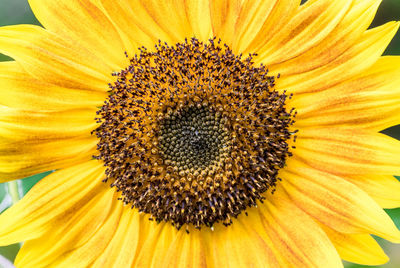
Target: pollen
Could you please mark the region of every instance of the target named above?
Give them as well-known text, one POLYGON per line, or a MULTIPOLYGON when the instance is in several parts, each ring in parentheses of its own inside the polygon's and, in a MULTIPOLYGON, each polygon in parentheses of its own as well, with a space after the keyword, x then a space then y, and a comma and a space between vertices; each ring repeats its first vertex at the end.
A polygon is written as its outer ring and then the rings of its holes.
POLYGON ((258 55, 250 54, 244 60, 241 55, 235 55, 230 48, 214 38, 205 43, 193 38, 173 46, 160 42, 150 50, 142 47, 134 57, 129 59, 131 65, 115 74, 116 81, 110 84, 110 95, 99 110, 96 119, 100 126, 93 132, 99 138, 97 159, 103 161, 106 168, 105 182, 116 188, 121 194, 121 201, 142 212, 149 214, 150 220, 169 222, 179 229, 183 226, 211 227, 219 221, 227 226, 232 224, 232 219, 263 200, 265 191, 273 191, 279 179, 278 172, 285 164, 287 157, 291 156, 289 149, 289 140, 295 138, 295 131, 289 131, 295 119, 295 110, 287 111, 285 101, 292 96, 274 89, 275 77, 269 75, 265 65, 255 66, 252 58, 258 55))

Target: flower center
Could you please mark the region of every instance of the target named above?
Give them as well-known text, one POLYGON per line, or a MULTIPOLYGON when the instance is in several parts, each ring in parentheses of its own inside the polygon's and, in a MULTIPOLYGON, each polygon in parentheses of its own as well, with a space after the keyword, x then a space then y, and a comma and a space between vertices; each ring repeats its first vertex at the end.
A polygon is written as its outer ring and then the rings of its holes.
POLYGON ((230 132, 228 128, 228 119, 219 112, 216 112, 214 107, 201 104, 195 105, 191 104, 179 109, 175 107, 165 114, 164 119, 160 121, 160 126, 157 135, 159 143, 158 146, 160 155, 166 164, 170 166, 181 176, 186 176, 202 174, 207 175, 212 175, 217 168, 224 160, 230 150, 230 132))
POLYGON ((101 124, 94 132, 99 139, 97 159, 102 160, 106 168, 106 181, 121 192, 123 202, 151 215, 150 219, 170 222, 178 228, 191 225, 197 228, 204 226, 212 227, 216 222, 222 222, 226 225, 232 224, 232 218, 264 199, 263 193, 269 190, 273 191, 277 181, 279 169, 284 166, 286 158, 290 155, 288 141, 294 136, 289 130, 295 114, 293 110, 286 112, 285 103, 288 96, 274 89, 274 77, 269 76, 265 66, 255 67, 251 55, 245 59, 233 54, 230 48, 214 38, 205 44, 193 38, 175 46, 159 43, 152 53, 141 47, 137 56, 130 59, 130 66, 115 75, 117 79, 110 87, 110 95, 97 113, 97 122, 101 124))

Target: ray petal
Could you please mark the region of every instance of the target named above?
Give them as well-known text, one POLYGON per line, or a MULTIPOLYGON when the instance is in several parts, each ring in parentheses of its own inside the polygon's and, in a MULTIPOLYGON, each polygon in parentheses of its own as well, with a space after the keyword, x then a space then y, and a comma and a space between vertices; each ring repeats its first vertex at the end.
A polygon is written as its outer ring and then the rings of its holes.
POLYGON ((85 138, 73 138, 58 140, 44 140, 28 139, 20 141, 6 140, 0 140, 0 181, 2 182, 22 178, 50 170, 68 167, 72 165, 78 164, 91 159, 96 152, 97 139, 93 138, 85 138))
MULTIPOLYGON (((254 51, 258 51, 266 47, 266 43, 278 33, 282 27, 284 27, 298 11, 300 7, 301 0, 278 0, 271 11, 268 15, 264 17, 265 21, 261 28, 258 32, 254 39, 250 40, 238 40, 235 44, 238 51, 244 51, 247 53, 253 53, 254 51), (249 42, 250 41, 250 44, 246 44, 249 42)), ((254 31, 247 33, 251 35, 255 33, 255 28, 254 31)), ((258 26, 255 23, 254 21, 254 26, 258 26)), ((250 5, 252 1, 248 1, 250 5)), ((269 1, 262 1, 265 2, 271 2, 269 1)), ((238 29, 239 33, 242 32, 238 29)))
POLYGON ((16 25, 12 26, 5 26, 0 28, 0 52, 12 57, 28 72, 41 81, 49 82, 61 87, 103 91, 108 91, 107 83, 111 80, 111 73, 113 69, 104 64, 102 60, 96 57, 88 50, 81 48, 69 40, 65 40, 58 37, 54 34, 38 26, 30 25, 16 25))
MULTIPOLYGON (((342 54, 329 63, 310 71, 299 74, 289 75, 282 73, 280 79, 277 80, 276 86, 281 89, 285 89, 296 94, 317 92, 327 89, 344 81, 353 78, 369 68, 378 60, 398 30, 400 22, 390 22, 381 26, 366 31, 356 43, 342 54)), ((273 75, 281 71, 277 69, 272 71, 273 75)), ((263 63, 268 65, 268 61, 263 63)))
MULTIPOLYGON (((381 1, 379 0, 355 0, 347 2, 352 5, 351 6, 343 17, 327 36, 321 36, 322 38, 318 39, 314 38, 312 43, 315 45, 299 51, 297 56, 290 59, 286 53, 285 49, 282 49, 279 59, 280 63, 272 63, 267 66, 272 70, 279 70, 280 73, 287 75, 297 74, 306 72, 323 66, 333 61, 341 55, 358 41, 371 23, 381 1)), ((326 27, 322 24, 317 27, 326 27)), ((307 44, 308 40, 303 42, 307 44)))
POLYGON ((321 226, 328 236, 336 248, 341 258, 347 261, 360 264, 367 265, 381 265, 387 262, 389 259, 380 246, 370 235, 366 234, 347 234, 338 232, 322 224, 321 226))
POLYGON ((6 245, 26 240, 34 239, 43 235, 50 226, 55 226, 66 217, 70 217, 83 206, 100 191, 107 187, 101 183, 104 172, 102 165, 95 161, 89 161, 87 162, 58 171, 47 176, 34 186, 23 199, 0 215, 0 223, 2 227, 0 231, 0 245, 6 245))
POLYGON ((282 188, 278 188, 273 194, 268 194, 267 200, 258 207, 261 217, 261 221, 264 226, 265 231, 278 251, 289 263, 295 267, 342 267, 341 261, 334 247, 326 235, 316 222, 311 219, 308 215, 298 208, 293 203, 285 193, 282 188))
POLYGON ((70 39, 80 47, 84 47, 94 53, 97 57, 105 62, 114 69, 118 71, 124 67, 128 63, 124 54, 126 50, 123 42, 117 30, 111 22, 98 6, 93 1, 73 0, 29 0, 30 7, 37 18, 45 28, 66 39, 70 39))
POLYGON ((285 189, 295 204, 319 221, 333 229, 339 232, 346 233, 369 233, 377 235, 394 242, 400 242, 400 232, 396 227, 390 218, 374 200, 358 187, 342 178, 334 175, 303 166, 303 164, 291 162, 290 172, 283 171, 281 175, 283 179, 282 183, 285 189))
POLYGON ((360 129, 342 128, 314 128, 303 128, 298 134, 298 138, 295 144, 296 148, 294 151, 295 157, 310 166, 323 171, 335 174, 380 174, 395 175, 400 174, 400 160, 398 156, 400 153, 400 141, 389 137, 383 134, 360 129))
POLYGON ((400 183, 397 179, 390 175, 354 175, 345 177, 345 179, 356 185, 361 189, 367 193, 383 208, 395 208, 400 207, 400 183))
POLYGON ((214 36, 222 39, 223 43, 225 43, 232 48, 233 40, 233 33, 235 28, 236 22, 238 18, 241 7, 241 0, 215 0, 209 2, 210 4, 211 19, 214 36))
POLYGON ((379 131, 396 124, 400 123, 400 57, 396 56, 386 56, 379 59, 372 67, 350 80, 341 83, 329 89, 311 94, 304 94, 296 96, 290 104, 298 113, 296 117, 298 122, 298 128, 317 126, 334 126, 357 127, 379 131))
POLYGON ((21 110, 0 106, 0 138, 7 139, 12 141, 35 140, 60 140, 70 138, 82 137, 90 138, 91 136, 90 132, 96 127, 96 123, 94 119, 96 115, 96 109, 80 109, 52 112, 37 111, 39 112, 21 110))
POLYGON ((65 110, 77 108, 97 107, 101 106, 106 96, 105 92, 89 90, 83 90, 72 88, 64 88, 33 77, 28 73, 15 61, 0 62, 0 88, 3 88, 0 92, 0 105, 6 106, 19 109, 35 111, 40 110, 65 110))
POLYGON ((188 235, 184 230, 181 230, 171 244, 165 258, 164 264, 168 267, 175 267, 198 268, 203 268, 207 267, 205 247, 201 231, 193 229, 188 235))
POLYGON ((269 65, 291 59, 315 46, 328 36, 329 36, 343 18, 349 8, 352 1, 344 0, 335 1, 325 0, 309 0, 306 4, 302 5, 297 14, 285 25, 265 44, 263 48, 257 51, 261 60, 269 66, 269 65))
MULTIPOLYGON (((259 233, 249 225, 253 224, 245 219, 234 220, 233 224, 227 228, 221 224, 216 225, 213 230, 207 229, 203 231, 204 236, 207 247, 207 263, 212 267, 264 267, 281 267, 281 264, 287 264, 275 249, 274 251, 271 247, 264 233, 259 233)), ((244 214, 238 217, 245 217, 244 214)), ((256 216, 257 220, 261 219, 256 216)))
POLYGON ((139 232, 141 231, 140 218, 137 211, 133 210, 130 206, 125 206, 119 223, 114 236, 108 244, 105 250, 101 254, 95 261, 92 265, 94 267, 131 267, 134 261, 138 244, 139 236, 140 236, 139 232))

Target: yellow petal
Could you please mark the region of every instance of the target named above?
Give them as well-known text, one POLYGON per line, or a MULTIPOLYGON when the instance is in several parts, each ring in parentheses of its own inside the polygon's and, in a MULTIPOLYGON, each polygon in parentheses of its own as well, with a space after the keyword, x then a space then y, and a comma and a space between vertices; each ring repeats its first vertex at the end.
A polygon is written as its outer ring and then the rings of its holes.
MULTIPOLYGON (((113 200, 114 190, 105 185, 93 195, 73 211, 68 211, 59 219, 52 222, 53 224, 48 226, 43 234, 39 237, 33 240, 26 241, 18 254, 15 262, 18 267, 45 267, 52 265, 78 249, 86 247, 90 240, 99 235, 106 237, 114 235, 114 230, 106 230, 105 226, 113 217, 118 210, 113 204, 113 200)), ((74 260, 80 262, 90 261, 88 257, 81 260, 74 260)), ((92 253, 100 255, 101 251, 92 253)), ((73 266, 76 267, 84 267, 82 266, 73 266)), ((66 267, 66 264, 61 264, 66 267)))
MULTIPOLYGON (((89 223, 95 217, 103 217, 105 213, 104 208, 97 208, 97 213, 93 213, 94 215, 86 220, 78 221, 74 220, 70 227, 65 229, 64 236, 67 238, 56 244, 44 246, 45 250, 51 248, 53 253, 50 255, 54 258, 54 262, 51 265, 55 267, 88 267, 106 248, 113 237, 120 222, 123 207, 122 203, 110 194, 104 195, 104 202, 100 202, 105 205, 105 202, 112 203, 112 206, 105 218, 103 223, 97 228, 91 228, 85 224, 89 223), (87 227, 91 232, 85 232, 87 227)), ((29 263, 33 263, 29 260, 24 261, 17 256, 16 265, 24 266, 29 263)), ((49 230, 48 236, 54 233, 53 230, 49 230)), ((45 258, 40 262, 49 261, 49 258, 45 258)), ((109 189, 108 193, 112 193, 114 189, 109 189)), ((55 230, 60 230, 58 226, 55 230)))
MULTIPOLYGON (((144 11, 134 9, 140 4, 136 3, 135 4, 130 0, 120 0, 116 1, 100 0, 98 4, 119 33, 125 45, 127 54, 132 57, 137 51, 137 47, 144 46, 148 48, 153 47, 158 40, 156 37, 151 34, 145 33, 143 29, 140 28, 140 26, 135 24, 134 21, 135 17, 140 16, 137 14, 144 11)), ((158 38, 162 38, 161 36, 158 38)))
MULTIPOLYGON (((359 40, 361 36, 371 23, 378 7, 381 1, 373 0, 357 0, 348 2, 352 4, 348 11, 332 31, 331 33, 313 47, 311 47, 296 57, 277 64, 272 64, 267 66, 272 70, 279 70, 280 73, 285 75, 303 73, 323 66, 334 60, 355 44, 359 40)), ((323 25, 318 26, 323 28, 323 25)), ((284 52, 283 55, 287 56, 284 52)))
POLYGON ((100 0, 101 4, 105 12, 121 34, 124 41, 129 49, 127 54, 133 54, 135 49, 140 46, 153 47, 159 40, 167 42, 171 44, 184 41, 185 38, 190 38, 194 36, 204 41, 211 37, 211 25, 208 5, 208 1, 199 1, 197 0, 183 1, 176 0, 172 1, 158 1, 154 0, 148 1, 135 1, 135 2, 124 0, 117 1, 112 2, 104 0, 100 0))
POLYGON ((400 142, 383 134, 370 132, 362 129, 330 128, 304 128, 297 134, 300 134, 295 144, 297 148, 293 152, 296 158, 310 166, 334 174, 400 174, 400 161, 399 157, 400 151, 400 142))
POLYGON ((265 44, 264 48, 257 51, 260 58, 268 66, 272 64, 282 62, 293 58, 315 46, 327 37, 335 28, 342 19, 348 10, 352 1, 344 0, 335 1, 327 0, 311 0, 302 5, 297 14, 284 26, 265 44))
POLYGON ((64 40, 38 26, 30 25, 16 25, 0 27, 0 52, 8 55, 14 58, 28 72, 38 79, 55 84, 61 87, 91 90, 108 91, 107 83, 113 80, 111 75, 112 69, 103 63, 103 61, 96 57, 89 51, 79 47, 70 41, 64 40))
MULTIPOLYGON (((138 27, 141 39, 137 41, 145 41, 144 45, 148 43, 153 42, 157 40, 161 40, 170 43, 175 43, 173 37, 169 35, 165 28, 168 26, 166 25, 159 25, 154 19, 146 8, 145 3, 141 1, 137 1, 133 2, 128 0, 120 0, 116 7, 121 6, 123 14, 125 20, 122 25, 127 25, 122 27, 123 31, 127 33, 129 31, 125 30, 131 23, 133 26, 132 32, 138 27), (150 37, 150 39, 145 39, 146 35, 150 37), (145 34, 141 34, 142 31, 145 34)), ((113 14, 109 6, 112 2, 104 0, 99 0, 109 13, 113 14)), ((122 12, 118 9, 113 12, 122 12)), ((116 19, 114 20, 117 22, 120 20, 116 19)), ((137 40, 137 36, 136 38, 131 40, 137 40)), ((135 32, 130 33, 135 35, 135 32)))
POLYGON ((36 111, 37 110, 63 110, 86 107, 97 107, 102 105, 106 96, 105 92, 89 90, 82 90, 70 88, 65 88, 54 85, 33 77, 29 74, 15 61, 0 62, 0 105, 4 105, 13 108, 36 111))
POLYGON ((101 181, 104 175, 104 168, 96 161, 88 161, 88 162, 52 173, 43 179, 32 188, 23 199, 0 215, 0 245, 6 245, 26 240, 34 239, 40 237, 50 226, 55 226, 67 216, 72 214, 91 199, 100 190, 106 186, 101 181))
POLYGON ((391 219, 375 201, 359 188, 343 179, 337 176, 310 168, 296 162, 291 161, 287 169, 281 173, 282 180, 282 184, 295 204, 319 221, 337 231, 344 233, 369 233, 377 235, 394 242, 400 242, 400 232, 396 227, 391 219))
POLYGON ((342 267, 342 263, 339 256, 331 242, 323 231, 314 220, 313 220, 305 213, 293 204, 280 187, 273 195, 269 194, 266 201, 258 207, 266 233, 271 238, 273 245, 277 248, 279 253, 294 267, 342 267))
MULTIPOLYGON (((193 36, 193 32, 186 13, 185 1, 174 0, 172 1, 145 0, 139 0, 140 3, 155 23, 167 33, 170 38, 176 42, 183 41, 185 38, 189 38, 193 36)), ((147 22, 141 21, 140 26, 147 22)), ((133 7, 136 8, 136 2, 133 7)))
POLYGON ((241 0, 213 0, 215 1, 210 1, 210 5, 211 19, 213 31, 213 35, 217 37, 222 39, 223 43, 225 43, 232 48, 233 40, 233 33, 235 29, 235 25, 238 18, 241 6, 241 0))
MULTIPOLYGON (((390 22, 379 27, 371 29, 365 32, 355 45, 352 46, 342 54, 329 63, 321 67, 304 73, 291 75, 286 75, 282 73, 280 78, 276 82, 276 87, 282 89, 286 89, 291 92, 298 94, 303 93, 309 93, 324 90, 353 77, 359 74, 372 66, 382 54, 397 31, 400 24, 397 22, 390 22)), ((281 70, 272 70, 272 73, 279 73, 281 70)))
MULTIPOLYGON (((184 230, 178 232, 169 249, 166 255, 165 260, 163 263, 166 267, 174 267, 197 268, 203 268, 207 267, 205 246, 201 235, 201 231, 193 229, 188 235, 184 230)), ((154 267, 158 267, 157 265, 154 267)))
POLYGON ((302 119, 299 116, 297 127, 301 128, 318 126, 336 127, 334 126, 346 127, 363 128, 373 130, 377 132, 398 124, 400 123, 400 95, 390 94, 385 94, 385 92, 373 92, 375 93, 358 94, 355 96, 348 95, 343 97, 339 102, 343 102, 346 98, 348 101, 344 102, 345 106, 334 108, 327 107, 320 113, 314 113, 314 116, 302 119))
MULTIPOLYGON (((291 265, 289 259, 292 259, 287 257, 287 253, 282 254, 281 250, 279 246, 277 247, 274 241, 273 242, 274 237, 270 237, 271 233, 268 233, 268 224, 265 220, 265 211, 263 211, 263 204, 259 204, 261 208, 258 206, 253 208, 249 208, 246 210, 247 214, 246 217, 242 216, 238 218, 238 219, 246 229, 250 232, 254 232, 253 235, 265 243, 268 247, 264 248, 266 249, 263 253, 266 257, 270 266, 275 267, 288 267, 291 265)), ((266 196, 270 195, 270 193, 266 193, 266 196)), ((274 234, 271 235, 274 236, 274 234)))
MULTIPOLYGON (((265 235, 257 232, 257 231, 251 227, 255 224, 247 219, 245 215, 240 215, 238 220, 234 220, 233 224, 228 227, 218 224, 214 226, 214 231, 207 228, 201 230, 204 236, 205 242, 207 249, 207 261, 208 265, 215 268, 220 267, 280 267, 283 261, 281 256, 275 256, 278 252, 271 249, 274 245, 265 240, 265 235)), ((256 220, 260 221, 259 216, 256 220)))
POLYGON ((390 175, 367 175, 359 176, 355 175, 345 177, 345 179, 356 185, 361 189, 367 193, 383 208, 395 208, 400 207, 400 183, 397 179, 390 175))
MULTIPOLYGON (((247 50, 245 46, 246 40, 243 40, 244 43, 239 42, 237 49, 241 52, 242 50, 246 52, 243 54, 253 53, 265 48, 270 39, 278 33, 283 27, 289 23, 289 22, 298 11, 299 9, 301 0, 278 0, 269 14, 269 15, 264 17, 265 21, 261 28, 258 32, 256 36, 253 40, 247 40, 252 42, 247 46, 247 50)), ((256 57, 255 60, 258 61, 259 57, 256 57)), ((262 1, 265 2, 270 2, 268 1, 262 1)), ((251 1, 248 2, 251 4, 251 1)))
POLYGON ((123 207, 123 213, 121 219, 115 232, 115 235, 105 249, 92 265, 94 267, 131 267, 133 263, 138 243, 140 232, 140 219, 137 211, 128 206, 123 207))
POLYGON ((276 0, 262 1, 264 0, 258 0, 254 1, 244 1, 241 7, 239 15, 236 23, 235 30, 233 45, 232 49, 235 51, 243 52, 246 47, 251 43, 260 31, 263 26, 268 20, 270 15, 274 8, 281 4, 282 1, 276 0))
POLYGON ((143 238, 144 243, 138 247, 140 249, 137 254, 135 258, 135 262, 134 267, 160 267, 164 262, 168 251, 170 247, 172 242, 177 236, 178 230, 169 223, 162 222, 158 224, 154 222, 149 222, 148 217, 142 217, 142 222, 148 226, 146 234, 143 238))
POLYGON ((400 85, 400 57, 382 57, 369 69, 352 79, 339 84, 327 90, 311 94, 304 94, 297 96, 289 104, 297 109, 297 127, 301 128, 306 127, 311 127, 316 125, 333 126, 346 126, 367 128, 378 131, 394 125, 400 122, 400 85))
POLYGON ((381 265, 387 262, 389 259, 377 242, 369 235, 365 234, 346 234, 338 232, 324 225, 321 226, 328 236, 336 248, 341 258, 347 261, 360 264, 367 265, 381 265))
POLYGON ((96 126, 95 118, 97 109, 81 109, 51 112, 46 112, 40 111, 36 112, 19 110, 6 107, 0 106, 0 137, 13 141, 30 140, 59 140, 69 138, 83 137, 87 138, 91 137, 91 132, 96 126))
POLYGON ((125 49, 124 44, 115 27, 99 7, 95 5, 92 1, 68 0, 61 0, 57 1, 49 0, 29 0, 29 3, 36 17, 45 28, 67 39, 71 39, 78 47, 82 47, 94 53, 97 58, 102 60, 112 67, 114 70, 118 71, 126 66, 128 62, 124 54, 125 49))
POLYGON ((209 0, 188 0, 185 1, 187 16, 193 32, 193 36, 204 42, 213 37, 213 32, 212 28, 211 23, 210 5, 209 0))
POLYGON ((96 148, 97 140, 94 138, 76 138, 57 140, 44 140, 28 139, 20 141, 0 140, 0 182, 3 182, 15 179, 22 178, 53 169, 68 167, 72 165, 78 164, 91 159, 96 153, 96 148))

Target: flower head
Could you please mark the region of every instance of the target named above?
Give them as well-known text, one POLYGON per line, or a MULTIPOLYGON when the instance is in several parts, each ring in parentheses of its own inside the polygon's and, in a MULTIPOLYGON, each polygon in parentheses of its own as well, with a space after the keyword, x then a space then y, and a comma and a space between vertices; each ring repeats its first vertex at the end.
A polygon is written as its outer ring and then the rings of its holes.
POLYGON ((0 52, 10 55, 15 61, 0 64, 1 101, 0 120, 1 155, 0 159, 0 180, 6 181, 53 169, 58 170, 42 180, 18 203, 0 215, 0 245, 26 241, 16 259, 16 266, 121 267, 322 267, 341 267, 341 259, 363 264, 381 264, 388 260, 370 233, 395 242, 400 242, 400 232, 383 209, 400 206, 400 183, 392 175, 400 175, 400 142, 377 132, 398 123, 400 59, 380 56, 400 25, 396 22, 367 30, 380 2, 376 0, 310 0, 302 5, 296 0, 241 1, 237 0, 184 1, 130 0, 68 1, 30 0, 31 7, 44 28, 26 25, 0 27, 0 52))

